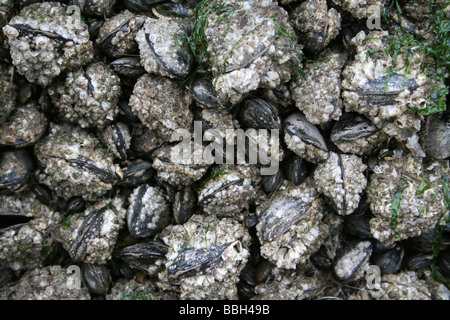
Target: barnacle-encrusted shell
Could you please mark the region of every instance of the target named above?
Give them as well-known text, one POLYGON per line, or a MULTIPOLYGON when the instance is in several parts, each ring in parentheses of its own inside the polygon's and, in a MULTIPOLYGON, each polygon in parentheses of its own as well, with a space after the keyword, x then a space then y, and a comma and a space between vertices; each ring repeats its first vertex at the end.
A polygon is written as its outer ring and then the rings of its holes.
POLYGON ((127 211, 127 225, 131 235, 137 238, 147 238, 153 236, 159 232, 169 224, 171 216, 170 206, 160 187, 154 187, 147 185, 142 185, 136 188, 135 188, 129 199, 130 204, 127 211))
POLYGON ((367 18, 374 14, 370 7, 375 8, 379 8, 380 12, 382 12, 383 7, 387 0, 332 0, 335 4, 350 12, 355 18, 360 19, 367 18))
POLYGON ((88 263, 105 263, 111 258, 111 254, 117 239, 119 231, 125 223, 125 218, 126 212, 123 206, 123 200, 118 198, 108 200, 104 200, 97 202, 86 209, 83 213, 74 214, 66 219, 68 219, 55 234, 57 238, 61 239, 63 247, 67 250, 74 261, 82 261, 88 263))
POLYGON ((135 40, 135 36, 142 26, 145 18, 144 16, 136 15, 128 10, 124 10, 110 19, 106 20, 100 29, 96 44, 106 55, 113 57, 119 57, 137 51, 138 46, 135 40))
POLYGON ((86 70, 82 69, 68 73, 64 83, 58 83, 50 88, 49 93, 55 106, 59 109, 59 113, 64 120, 74 123, 78 123, 82 127, 104 127, 110 123, 119 112, 118 103, 121 92, 120 83, 120 78, 111 71, 108 66, 100 62, 89 64, 86 70))
POLYGON ((110 14, 116 1, 117 0, 70 0, 74 3, 81 6, 82 11, 87 15, 105 16, 110 14))
POLYGON ((305 74, 301 76, 296 77, 295 81, 291 81, 290 88, 293 100, 295 100, 296 105, 305 115, 307 120, 314 124, 318 124, 325 123, 331 120, 338 120, 342 113, 342 101, 340 97, 340 77, 343 66, 346 60, 346 55, 337 51, 329 51, 320 55, 316 61, 306 64, 304 68, 305 74))
POLYGON ((377 144, 381 143, 385 137, 375 125, 373 125, 371 121, 364 117, 352 114, 347 117, 343 117, 334 124, 331 132, 330 139, 342 152, 347 153, 362 155, 363 153, 371 151, 371 149, 375 148, 377 144))
POLYGON ((198 202, 203 207, 203 211, 208 214, 213 214, 221 216, 229 216, 238 213, 248 207, 249 203, 255 194, 255 190, 252 185, 252 170, 248 167, 242 165, 232 166, 222 165, 214 169, 210 177, 200 188, 198 202))
POLYGON ((61 215, 39 202, 32 193, 23 193, 10 196, 4 195, 0 196, 0 220, 7 215, 17 215, 33 218, 24 225, 17 225, 9 229, 5 229, 0 232, 0 265, 7 265, 15 271, 32 269, 39 266, 45 258, 45 254, 49 252, 52 246, 55 242, 51 235, 52 230, 58 227, 61 220, 61 215))
POLYGON ((305 117, 299 113, 293 113, 284 120, 284 140, 288 149, 289 149, 302 158, 310 162, 315 163, 328 159, 329 153, 325 141, 317 127, 308 121, 307 121, 305 117))
POLYGON ((367 36, 362 30, 352 40, 357 52, 353 62, 346 67, 342 74, 342 86, 343 90, 342 97, 344 101, 345 111, 350 112, 355 111, 368 117, 377 127, 382 128, 387 135, 395 137, 403 141, 412 141, 418 138, 416 134, 421 128, 421 115, 409 111, 409 109, 420 110, 427 106, 427 99, 433 90, 433 86, 443 86, 427 76, 422 67, 426 62, 423 53, 417 52, 411 58, 411 66, 406 66, 406 53, 400 53, 394 64, 390 55, 386 50, 388 43, 388 31, 371 31, 367 36), (394 71, 389 75, 389 69, 392 65, 394 71))
POLYGON ((35 145, 35 153, 38 160, 43 168, 39 175, 39 181, 49 186, 59 196, 67 200, 73 196, 81 196, 87 200, 93 201, 98 197, 104 195, 106 191, 111 189, 116 179, 116 175, 120 177, 122 173, 119 167, 113 164, 112 157, 104 148, 97 139, 82 129, 68 125, 57 125, 51 122, 50 127, 49 134, 35 145))
POLYGON ((142 65, 148 73, 153 73, 174 78, 184 78, 188 75, 192 68, 194 60, 188 44, 188 36, 186 31, 183 26, 174 21, 170 21, 165 19, 157 19, 147 18, 142 29, 136 34, 136 40, 139 46, 141 61, 142 65))
POLYGON ((409 155, 387 158, 373 168, 373 172, 368 189, 368 196, 371 210, 375 217, 371 219, 370 224, 372 234, 375 239, 387 243, 416 236, 433 228, 441 215, 445 214, 445 208, 443 198, 443 176, 448 174, 448 162, 435 162, 430 164, 422 163, 422 159, 409 155))
POLYGON ((336 254, 333 267, 334 275, 339 281, 354 281, 360 279, 369 268, 369 260, 372 253, 372 245, 370 241, 352 241, 339 250, 336 254))
POLYGON ((200 180, 206 173, 209 167, 209 165, 204 161, 203 156, 204 148, 199 148, 196 150, 193 143, 191 144, 191 148, 185 150, 184 145, 181 143, 174 146, 163 146, 155 151, 153 155, 154 156, 153 167, 157 172, 157 176, 163 180, 173 185, 182 185, 186 186, 191 184, 196 181, 200 180), (184 154, 188 150, 188 155, 184 154))
POLYGON ((38 111, 36 107, 31 103, 29 104, 18 108, 5 124, 0 124, 0 145, 6 145, 18 147, 25 147, 38 141, 44 134, 47 128, 47 120, 44 114, 38 111))
POLYGON ((0 124, 4 123, 15 109, 16 105, 17 89, 16 85, 11 81, 14 67, 9 67, 5 65, 0 64, 0 86, 2 90, 0 94, 0 124))
POLYGON ((180 129, 190 130, 192 125, 193 117, 192 113, 189 109, 189 106, 192 101, 192 97, 188 92, 181 84, 174 82, 167 78, 154 76, 146 74, 139 78, 133 90, 133 94, 130 98, 130 106, 134 114, 148 127, 156 131, 163 139, 170 140, 172 134, 175 130, 180 129))
POLYGON ((200 52, 201 55, 207 56, 205 63, 209 63, 213 74, 213 84, 218 94, 220 100, 229 101, 234 104, 239 102, 245 94, 260 87, 274 88, 290 79, 290 65, 295 58, 297 54, 301 53, 301 47, 295 40, 295 33, 288 20, 288 14, 274 1, 250 1, 232 0, 228 1, 220 0, 198 7, 199 14, 207 19, 207 25, 202 35, 208 44, 205 52, 200 52))
POLYGON ((72 16, 67 12, 67 8, 58 2, 46 2, 32 4, 22 9, 19 15, 13 17, 9 23, 2 29, 8 38, 13 63, 17 68, 18 72, 23 75, 31 82, 36 82, 41 85, 45 86, 49 84, 51 80, 65 70, 71 70, 93 60, 93 46, 89 38, 88 26, 77 17, 72 16))
POLYGON ((150 279, 145 280, 142 282, 138 282, 134 279, 129 279, 123 278, 116 281, 113 285, 110 293, 105 296, 106 300, 157 300, 160 298, 160 294, 154 284, 150 279))
POLYGON ((427 284, 424 280, 420 280, 415 272, 410 271, 408 272, 402 272, 398 274, 390 274, 381 276, 379 286, 377 286, 373 289, 363 288, 362 287, 356 298, 359 299, 366 296, 376 300, 431 300, 432 296, 428 288, 427 284))
POLYGON ((331 206, 337 210, 338 214, 343 215, 351 214, 358 206, 361 194, 365 189, 367 185, 367 180, 363 173, 367 167, 358 156, 352 155, 338 154, 331 151, 329 159, 321 163, 319 163, 314 173, 314 180, 315 186, 318 192, 323 194, 329 201, 331 206))
POLYGON ((62 267, 57 265, 54 265, 45 267, 33 269, 24 274, 17 283, 10 286, 2 287, 0 294, 0 300, 85 300, 90 300, 91 298, 87 288, 83 286, 79 288, 71 288, 68 286, 75 277, 73 273, 62 267))
POLYGON ((341 26, 341 18, 340 14, 336 9, 332 8, 328 10, 326 0, 307 0, 292 11, 291 16, 294 27, 300 32, 300 41, 305 44, 305 49, 315 53, 319 52, 323 49, 339 34, 339 30, 341 26))
POLYGON ((131 143, 131 136, 127 124, 122 122, 117 122, 119 123, 114 123, 105 128, 100 134, 99 138, 102 143, 109 148, 109 149, 114 156, 119 159, 124 160, 127 158, 127 151, 130 147, 131 143))
POLYGON ((219 219, 213 215, 209 216, 193 215, 184 225, 171 225, 164 230, 160 237, 169 247, 169 251, 166 256, 166 269, 159 276, 161 286, 174 285, 180 290, 180 299, 237 299, 237 289, 236 285, 239 281, 239 274, 246 263, 249 255, 248 247, 250 242, 250 235, 243 225, 231 218, 219 219))
MULTIPOLYGON (((311 254, 318 250, 323 241, 327 236, 329 231, 329 227, 328 223, 323 222, 322 219, 326 213, 323 203, 314 188, 310 185, 312 181, 308 180, 299 186, 294 186, 290 184, 283 186, 266 201, 257 207, 257 212, 259 221, 256 227, 258 237, 261 244, 261 255, 276 265, 281 268, 295 269, 297 264, 305 262, 311 254)), ((329 216, 331 225, 336 218, 329 216)))
POLYGON ((256 295, 251 300, 309 300, 319 297, 322 293, 322 291, 327 284, 327 274, 316 269, 312 269, 314 274, 311 274, 311 268, 307 268, 306 266, 311 266, 308 264, 304 264, 304 270, 294 270, 273 268, 271 272, 271 282, 258 284, 255 288, 256 295))

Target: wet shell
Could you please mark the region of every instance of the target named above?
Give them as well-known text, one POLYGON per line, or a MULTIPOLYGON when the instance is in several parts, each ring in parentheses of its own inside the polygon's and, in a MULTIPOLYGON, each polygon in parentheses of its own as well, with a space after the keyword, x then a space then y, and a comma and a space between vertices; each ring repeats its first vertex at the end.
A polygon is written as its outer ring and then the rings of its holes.
POLYGON ((33 169, 33 161, 28 151, 19 149, 18 150, 8 151, 2 152, 0 162, 0 189, 7 189, 11 191, 17 191, 24 187, 25 187, 27 181, 30 176, 33 169))
POLYGON ((147 185, 142 185, 134 190, 129 199, 130 204, 127 211, 127 223, 128 229, 131 235, 136 238, 147 238, 153 236, 159 232, 169 224, 171 216, 170 206, 160 188, 147 185))
POLYGON ((307 121, 305 117, 299 113, 294 113, 287 117, 283 122, 284 134, 284 139, 288 148, 289 149, 299 156, 310 162, 315 163, 328 159, 329 153, 325 141, 320 132, 314 125, 307 121))

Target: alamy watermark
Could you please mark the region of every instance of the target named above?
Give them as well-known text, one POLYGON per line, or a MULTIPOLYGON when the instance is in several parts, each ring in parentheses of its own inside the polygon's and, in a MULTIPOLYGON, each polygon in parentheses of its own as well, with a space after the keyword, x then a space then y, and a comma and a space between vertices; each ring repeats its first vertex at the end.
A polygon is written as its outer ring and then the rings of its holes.
POLYGON ((371 290, 379 290, 380 288, 381 276, 381 272, 380 268, 376 265, 371 265, 367 271, 366 274, 366 287, 371 290))
POLYGON ((72 290, 73 289, 80 289, 82 280, 80 267, 76 265, 71 265, 67 268, 66 273, 69 274, 69 275, 66 281, 66 285, 68 289, 72 290))
POLYGON ((374 5, 370 5, 367 9, 367 28, 370 30, 377 29, 381 29, 381 10, 380 6, 374 5))
POLYGON ((218 164, 242 164, 259 165, 261 168, 261 175, 272 175, 276 174, 279 168, 279 156, 280 152, 279 139, 279 129, 273 129, 269 130, 265 129, 249 129, 245 131, 242 129, 228 129, 220 131, 216 129, 209 129, 203 132, 202 121, 194 121, 194 135, 188 129, 177 129, 173 131, 170 142, 180 142, 171 150, 170 159, 173 163, 179 163, 187 165, 218 164))

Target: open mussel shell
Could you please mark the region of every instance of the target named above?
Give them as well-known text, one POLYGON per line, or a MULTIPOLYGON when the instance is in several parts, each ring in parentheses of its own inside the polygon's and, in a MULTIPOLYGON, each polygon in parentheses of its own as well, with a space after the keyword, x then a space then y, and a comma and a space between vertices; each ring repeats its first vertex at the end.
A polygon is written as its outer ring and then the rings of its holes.
POLYGON ((236 115, 236 118, 239 122, 244 128, 265 129, 269 130, 274 129, 281 129, 281 121, 277 114, 277 111, 273 105, 266 101, 262 99, 257 98, 255 99, 248 99, 243 102, 242 106, 240 106, 236 115))
POLYGON ((0 189, 6 189, 10 191, 17 191, 26 185, 27 180, 30 176, 33 169, 33 162, 31 157, 27 150, 23 149, 18 149, 10 151, 6 151, 1 154, 0 163, 0 189))
POLYGON ((99 295, 103 295, 107 294, 111 286, 112 282, 110 271, 106 265, 98 264, 94 264, 84 263, 81 268, 82 275, 84 283, 89 290, 91 294, 99 295))

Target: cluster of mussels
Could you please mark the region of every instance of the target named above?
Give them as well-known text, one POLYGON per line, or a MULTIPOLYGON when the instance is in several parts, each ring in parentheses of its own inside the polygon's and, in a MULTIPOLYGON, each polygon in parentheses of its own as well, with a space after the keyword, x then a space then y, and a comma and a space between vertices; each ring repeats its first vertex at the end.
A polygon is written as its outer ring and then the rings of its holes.
POLYGON ((441 58, 428 48, 448 47, 449 1, 357 0, 171 0, 68 0, 64 1, 0 0, 0 299, 450 299, 450 187, 448 173, 450 150, 450 119, 445 107, 448 84, 449 51, 441 58), (212 129, 232 146, 235 138, 226 133, 237 129, 279 130, 279 148, 270 154, 280 164, 275 174, 263 175, 264 164, 200 162, 172 156, 181 150, 172 135, 181 128, 193 140, 195 121, 201 122, 203 131, 212 129), (80 270, 81 285, 69 270, 80 270))

